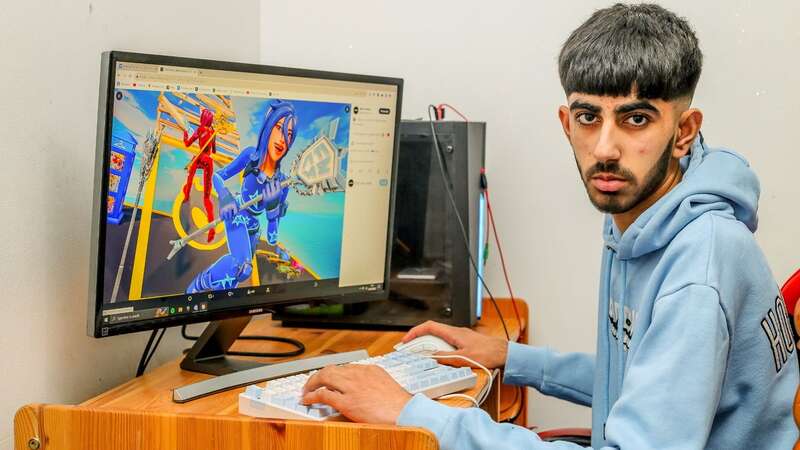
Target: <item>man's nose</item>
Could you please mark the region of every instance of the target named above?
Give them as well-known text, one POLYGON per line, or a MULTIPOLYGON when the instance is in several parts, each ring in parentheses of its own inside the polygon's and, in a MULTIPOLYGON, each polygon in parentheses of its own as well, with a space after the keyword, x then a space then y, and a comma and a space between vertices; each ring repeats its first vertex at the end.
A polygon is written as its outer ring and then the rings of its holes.
POLYGON ((600 131, 600 135, 593 151, 593 155, 596 160, 600 162, 604 162, 616 160, 620 158, 621 154, 616 137, 616 130, 614 126, 609 124, 604 124, 600 131))

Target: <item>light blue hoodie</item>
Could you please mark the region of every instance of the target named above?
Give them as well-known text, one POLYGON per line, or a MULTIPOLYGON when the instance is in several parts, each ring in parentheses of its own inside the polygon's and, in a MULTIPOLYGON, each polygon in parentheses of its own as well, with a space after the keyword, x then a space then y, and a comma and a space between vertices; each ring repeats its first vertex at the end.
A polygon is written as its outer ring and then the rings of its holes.
MULTIPOLYGON (((592 449, 791 449, 799 435, 792 418, 792 403, 800 376, 791 327, 778 287, 753 236, 757 224, 758 180, 742 157, 728 150, 708 150, 696 142, 690 155, 682 159, 683 181, 643 213, 622 235, 610 217, 606 217, 598 323, 597 356, 579 353, 561 354, 551 350, 510 343, 504 378, 505 383, 532 386, 545 394, 592 407, 592 449)), ((417 394, 405 407, 397 424, 426 427, 438 437, 442 449, 575 449, 579 446, 565 442, 543 443, 534 433, 515 425, 494 423, 483 410, 450 408, 417 394)))

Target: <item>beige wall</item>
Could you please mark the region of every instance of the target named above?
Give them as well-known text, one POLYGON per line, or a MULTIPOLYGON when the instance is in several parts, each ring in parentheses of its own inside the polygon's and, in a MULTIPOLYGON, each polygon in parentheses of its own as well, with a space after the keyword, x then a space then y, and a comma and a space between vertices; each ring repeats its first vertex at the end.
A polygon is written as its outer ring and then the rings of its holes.
MULTIPOLYGON (((78 402, 133 377, 148 333, 96 340, 85 336, 90 216, 100 59, 100 51, 115 49, 229 60, 257 62, 259 47, 259 4, 257 0, 226 2, 166 1, 31 1, 3 1, 0 17, 0 91, 0 215, 0 359, 0 449, 11 448, 12 418, 17 407, 30 402, 78 402)), ((183 345, 176 329, 170 330, 151 365, 176 357, 183 345)))
MULTIPOLYGON (((332 2, 262 2, 262 59, 264 63, 405 77, 404 118, 424 117, 427 103, 449 102, 473 119, 488 122, 487 165, 495 208, 516 292, 532 305, 533 342, 566 351, 594 351, 596 309, 601 243, 601 216, 589 204, 576 173, 573 157, 556 121, 556 109, 564 100, 555 69, 557 53, 566 36, 597 8, 610 5, 613 1, 557 2, 510 1, 480 2, 413 0, 385 2, 347 0, 332 2)), ((783 280, 800 265, 800 185, 796 182, 800 158, 796 123, 800 115, 800 92, 797 87, 800 6, 796 0, 782 0, 773 2, 673 0, 660 3, 689 18, 695 27, 707 59, 695 103, 706 112, 704 134, 710 144, 733 147, 749 158, 762 180, 761 227, 757 235, 778 279, 783 280)), ((535 395, 531 407, 532 423, 546 427, 589 424, 589 410, 535 395)), ((495 293, 504 291, 494 251, 491 255, 488 280, 495 293)))

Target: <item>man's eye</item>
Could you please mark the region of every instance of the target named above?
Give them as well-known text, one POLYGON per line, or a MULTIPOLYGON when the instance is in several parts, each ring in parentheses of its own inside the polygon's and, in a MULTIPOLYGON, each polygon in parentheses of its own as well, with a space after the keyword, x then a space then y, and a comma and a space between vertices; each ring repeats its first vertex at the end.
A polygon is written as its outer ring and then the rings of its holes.
POLYGON ((577 118, 578 122, 584 125, 590 125, 596 122, 598 117, 594 114, 590 113, 581 113, 576 116, 578 117, 577 118))
POLYGON ((646 125, 649 121, 649 117, 642 115, 633 115, 629 117, 628 117, 625 122, 629 124, 634 126, 639 127, 646 125))

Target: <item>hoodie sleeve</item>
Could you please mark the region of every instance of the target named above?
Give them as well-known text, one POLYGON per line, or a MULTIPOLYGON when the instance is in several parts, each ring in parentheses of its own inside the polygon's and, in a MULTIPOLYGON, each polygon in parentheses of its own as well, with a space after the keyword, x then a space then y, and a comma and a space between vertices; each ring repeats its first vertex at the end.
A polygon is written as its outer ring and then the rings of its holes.
POLYGON ((559 353, 547 348, 530 346, 511 342, 509 345, 503 381, 508 384, 531 386, 544 394, 585 406, 591 406, 595 366, 595 356, 583 353, 559 353))
MULTIPOLYGON (((654 309, 651 326, 643 337, 634 359, 630 361, 621 396, 609 413, 603 436, 593 436, 593 442, 603 442, 602 450, 617 450, 621 448, 704 449, 708 437, 719 399, 729 343, 726 321, 718 300, 717 291, 707 286, 692 285, 659 299, 654 309)), ((534 432, 514 425, 496 423, 482 410, 475 408, 462 409, 449 407, 417 394, 404 408, 397 421, 398 425, 424 427, 435 433, 442 450, 475 450, 503 448, 509 450, 575 450, 584 448, 569 442, 542 442, 534 432)))

